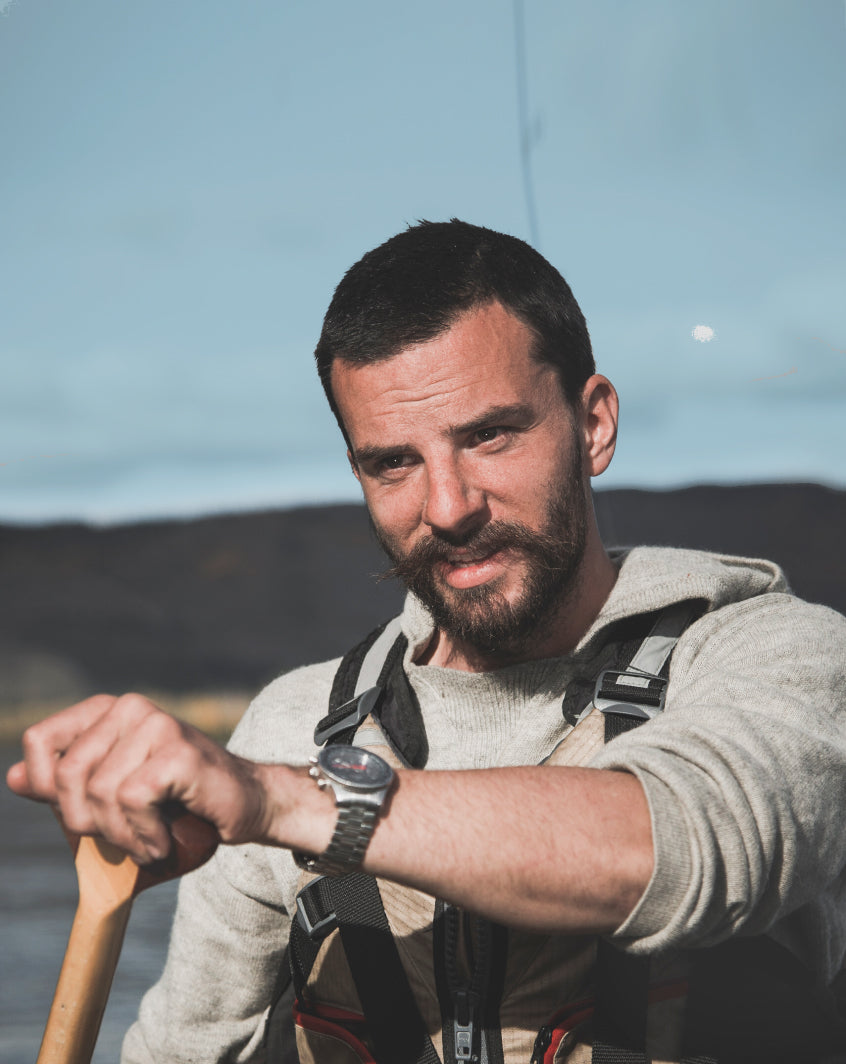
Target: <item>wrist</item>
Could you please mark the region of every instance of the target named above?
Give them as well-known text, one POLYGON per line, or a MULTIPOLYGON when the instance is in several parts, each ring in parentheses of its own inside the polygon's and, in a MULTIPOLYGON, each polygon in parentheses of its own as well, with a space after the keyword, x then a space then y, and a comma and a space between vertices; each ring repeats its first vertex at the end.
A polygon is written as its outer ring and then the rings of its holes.
POLYGON ((396 780, 394 771, 388 762, 368 749, 346 744, 329 744, 315 757, 310 758, 311 766, 308 772, 320 791, 333 796, 337 814, 331 839, 327 847, 320 850, 317 855, 295 850, 294 857, 297 864, 308 872, 321 875, 344 875, 360 868, 378 820, 396 780))
POLYGON ((337 815, 333 796, 318 789, 309 775, 308 767, 281 765, 257 764, 255 773, 265 795, 265 812, 258 836, 250 841, 316 854, 322 853, 331 841, 337 815))

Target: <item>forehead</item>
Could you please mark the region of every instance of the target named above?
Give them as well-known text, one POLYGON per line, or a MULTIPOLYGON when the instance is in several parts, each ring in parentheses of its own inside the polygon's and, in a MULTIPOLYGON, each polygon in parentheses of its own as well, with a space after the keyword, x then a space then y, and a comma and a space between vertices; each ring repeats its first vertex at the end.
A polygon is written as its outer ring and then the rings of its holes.
POLYGON ((455 425, 469 419, 486 406, 563 400, 555 369, 533 358, 534 335, 528 326, 496 302, 471 310, 459 317, 451 327, 431 341, 406 348, 393 357, 362 366, 336 359, 332 369, 333 392, 348 434, 357 446, 363 442, 361 434, 371 435, 375 431, 399 431, 403 425, 432 424, 446 420, 455 425))

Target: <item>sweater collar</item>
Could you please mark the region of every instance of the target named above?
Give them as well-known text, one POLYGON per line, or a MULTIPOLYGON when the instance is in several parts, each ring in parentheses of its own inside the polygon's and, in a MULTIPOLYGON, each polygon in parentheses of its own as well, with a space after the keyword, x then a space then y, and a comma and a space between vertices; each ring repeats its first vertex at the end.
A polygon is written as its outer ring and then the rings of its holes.
MULTIPOLYGON (((608 554, 619 570, 619 576, 608 598, 593 623, 577 645, 576 652, 586 645, 605 627, 624 618, 656 610, 687 599, 703 599, 710 611, 732 602, 744 600, 763 593, 789 591, 783 572, 773 562, 683 549, 661 547, 612 548, 608 554)), ((429 642, 434 630, 432 618, 419 599, 410 593, 406 599, 402 622, 409 644, 406 661, 412 661, 429 642)))

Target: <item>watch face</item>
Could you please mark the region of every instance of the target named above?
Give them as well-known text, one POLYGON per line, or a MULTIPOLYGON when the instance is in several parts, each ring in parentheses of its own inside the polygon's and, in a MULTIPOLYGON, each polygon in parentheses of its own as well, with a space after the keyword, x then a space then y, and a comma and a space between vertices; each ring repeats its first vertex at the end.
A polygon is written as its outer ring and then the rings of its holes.
POLYGON ((381 758, 359 747, 337 744, 324 748, 319 755, 319 764, 326 774, 349 787, 365 790, 375 790, 387 785, 393 777, 393 769, 381 758))

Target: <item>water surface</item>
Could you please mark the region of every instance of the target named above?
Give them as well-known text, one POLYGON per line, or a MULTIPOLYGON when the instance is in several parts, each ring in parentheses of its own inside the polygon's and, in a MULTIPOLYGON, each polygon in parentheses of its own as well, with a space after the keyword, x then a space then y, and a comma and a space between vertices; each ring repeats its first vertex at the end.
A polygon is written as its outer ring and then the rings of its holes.
MULTIPOLYGON (((50 809, 17 797, 0 785, 0 1004, 0 1060, 5 1064, 33 1064, 37 1055, 76 906, 77 888, 71 852, 50 809)), ((135 1017, 142 993, 156 980, 163 967, 170 924, 176 899, 176 881, 155 887, 139 896, 135 901, 123 949, 93 1059, 94 1064, 116 1064, 124 1032, 135 1017)), ((0 764, 3 775, 20 754, 15 746, 1 745, 0 764)))

